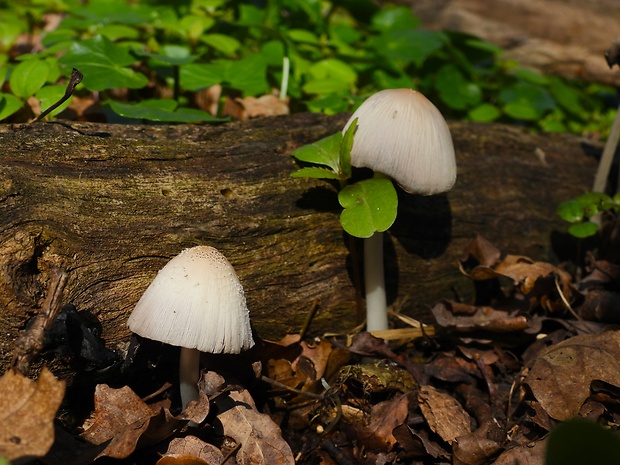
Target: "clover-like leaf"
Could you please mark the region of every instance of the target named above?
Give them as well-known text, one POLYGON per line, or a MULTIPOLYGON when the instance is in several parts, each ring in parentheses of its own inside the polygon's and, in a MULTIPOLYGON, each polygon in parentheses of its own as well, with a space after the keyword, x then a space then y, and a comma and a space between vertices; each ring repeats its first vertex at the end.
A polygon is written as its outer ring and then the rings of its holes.
POLYGON ((585 221, 585 222, 573 224, 568 228, 568 232, 573 236, 579 238, 584 238, 589 237, 594 235, 598 232, 599 228, 597 224, 589 221, 585 221))
POLYGON ((376 232, 381 232, 386 230, 394 223, 397 213, 398 200, 396 191, 390 179, 383 178, 372 178, 349 185, 340 191, 338 197, 340 204, 344 209, 340 217, 340 221, 343 228, 350 235, 361 238, 371 237, 376 232))

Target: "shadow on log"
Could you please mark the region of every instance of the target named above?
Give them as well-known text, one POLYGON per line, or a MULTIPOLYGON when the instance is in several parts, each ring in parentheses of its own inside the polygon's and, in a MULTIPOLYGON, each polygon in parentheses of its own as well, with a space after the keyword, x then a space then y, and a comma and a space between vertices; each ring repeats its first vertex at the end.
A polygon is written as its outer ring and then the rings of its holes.
MULTIPOLYGON (((338 222, 339 209, 334 189, 325 181, 290 178, 296 166, 289 154, 296 148, 338 131, 348 116, 297 115, 212 126, 123 126, 71 123, 46 123, 0 127, 0 306, 0 339, 3 370, 11 356, 14 341, 39 310, 46 296, 51 271, 55 266, 70 273, 63 300, 99 318, 108 347, 124 347, 130 337, 125 322, 138 298, 162 266, 184 248, 201 244, 213 245, 225 254, 240 275, 257 334, 272 339, 300 329, 315 298, 319 307, 311 327, 311 334, 350 329, 356 322, 356 298, 348 249, 338 222)), ((596 164, 595 157, 586 154, 579 139, 568 135, 531 134, 516 127, 457 123, 451 124, 459 172, 455 188, 446 196, 422 198, 400 193, 400 218, 386 237, 388 300, 408 315, 421 315, 440 298, 452 298, 454 292, 471 301, 474 286, 459 274, 456 263, 466 245, 479 232, 505 251, 547 260, 557 257, 550 239, 553 231, 565 229, 554 213, 558 203, 589 189, 596 164)))

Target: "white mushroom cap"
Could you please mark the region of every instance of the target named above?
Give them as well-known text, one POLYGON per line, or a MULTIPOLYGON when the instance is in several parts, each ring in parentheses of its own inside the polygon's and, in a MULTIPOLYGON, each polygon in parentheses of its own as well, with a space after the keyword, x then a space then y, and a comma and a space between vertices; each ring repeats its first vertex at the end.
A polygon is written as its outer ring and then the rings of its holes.
POLYGON ((133 332, 143 337, 177 346, 213 353, 237 353, 254 345, 251 331, 249 315, 242 286, 233 268, 226 258, 215 248, 207 246, 199 246, 184 250, 163 267, 141 297, 129 318, 128 325, 133 332))
POLYGON ((451 189, 456 179, 456 163, 452 139, 446 122, 437 108, 423 95, 411 89, 389 89, 378 92, 367 99, 353 114, 343 130, 344 134, 354 119, 358 119, 357 128, 351 152, 351 165, 358 167, 365 167, 391 177, 407 192, 429 195, 445 192, 451 189))

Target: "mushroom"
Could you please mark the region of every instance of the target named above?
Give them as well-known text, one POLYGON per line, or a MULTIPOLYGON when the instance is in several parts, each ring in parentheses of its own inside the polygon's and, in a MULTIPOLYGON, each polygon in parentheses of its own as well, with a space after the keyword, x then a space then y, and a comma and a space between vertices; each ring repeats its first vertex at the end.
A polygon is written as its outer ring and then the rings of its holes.
MULTIPOLYGON (((437 108, 419 92, 409 89, 388 89, 376 93, 363 102, 350 118, 343 130, 343 135, 352 122, 357 119, 357 128, 351 151, 351 166, 371 168, 376 176, 388 176, 397 182, 406 192, 424 195, 431 195, 446 192, 452 188, 456 179, 456 164, 452 139, 446 122, 437 108)), ((364 267, 367 313, 367 331, 388 329, 383 262, 383 233, 377 232, 364 240, 364 267)))
POLYGON ((254 345, 249 316, 242 286, 231 264, 217 249, 206 245, 186 249, 167 263, 158 273, 138 302, 128 320, 128 325, 132 332, 149 339, 181 347, 179 375, 181 400, 184 408, 189 401, 198 399, 198 388, 200 352, 215 353, 238 353, 254 345))

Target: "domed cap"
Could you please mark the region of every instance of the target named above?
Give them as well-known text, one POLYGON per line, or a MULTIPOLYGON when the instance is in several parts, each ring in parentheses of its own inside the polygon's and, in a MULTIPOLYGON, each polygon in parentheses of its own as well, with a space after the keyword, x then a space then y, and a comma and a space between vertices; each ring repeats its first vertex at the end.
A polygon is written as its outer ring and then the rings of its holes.
POLYGON ((343 130, 344 134, 354 119, 358 119, 357 127, 351 152, 351 165, 358 167, 365 167, 393 178, 406 192, 427 195, 442 193, 451 189, 456 179, 456 163, 452 140, 448 126, 440 112, 428 99, 418 92, 410 89, 388 89, 376 93, 363 102, 350 118, 343 130))
POLYGON ((242 286, 233 268, 226 258, 215 248, 207 246, 197 246, 183 251, 167 263, 160 271, 139 300, 128 320, 128 327, 135 333, 143 337, 173 345, 213 353, 237 353, 254 345, 251 331, 249 315, 242 286))

